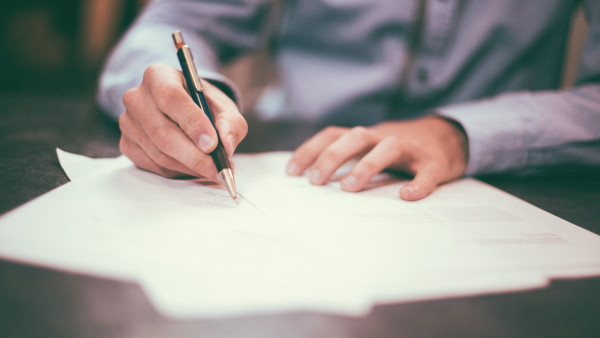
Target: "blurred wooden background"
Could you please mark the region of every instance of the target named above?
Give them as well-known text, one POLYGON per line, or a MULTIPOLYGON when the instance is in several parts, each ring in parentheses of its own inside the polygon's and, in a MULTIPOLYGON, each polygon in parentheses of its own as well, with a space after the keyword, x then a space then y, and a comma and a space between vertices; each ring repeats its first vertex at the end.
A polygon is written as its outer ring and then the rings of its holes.
POLYGON ((19 91, 48 92, 48 93, 93 91, 98 71, 109 49, 148 0, 21 0, 0 2, 0 40, 2 51, 0 55, 0 91, 5 93, 19 91))

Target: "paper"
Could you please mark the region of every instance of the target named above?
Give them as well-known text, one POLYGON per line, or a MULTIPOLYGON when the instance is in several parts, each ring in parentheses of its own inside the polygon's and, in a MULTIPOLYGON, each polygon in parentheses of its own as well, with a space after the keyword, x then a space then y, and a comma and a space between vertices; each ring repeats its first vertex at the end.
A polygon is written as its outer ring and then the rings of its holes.
POLYGON ((176 318, 224 316, 301 310, 324 311, 349 315, 364 314, 373 304, 529 289, 546 286, 550 278, 600 275, 600 237, 474 179, 459 180, 441 187, 429 197, 419 202, 406 202, 398 199, 398 190, 404 182, 380 174, 371 189, 358 193, 342 192, 335 181, 325 186, 312 186, 304 177, 289 177, 283 172, 290 153, 235 155, 236 181, 241 196, 234 203, 223 187, 199 180, 171 180, 137 169, 125 158, 93 160, 66 153, 59 153, 61 164, 72 181, 0 218, 0 257, 67 270, 137 281, 160 312, 176 318))

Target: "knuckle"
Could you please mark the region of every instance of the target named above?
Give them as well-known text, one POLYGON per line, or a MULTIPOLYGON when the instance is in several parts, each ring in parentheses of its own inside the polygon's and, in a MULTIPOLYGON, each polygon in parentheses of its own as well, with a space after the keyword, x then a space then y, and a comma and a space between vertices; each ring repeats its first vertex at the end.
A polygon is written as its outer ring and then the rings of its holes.
POLYGON ((182 129, 189 135, 191 131, 192 131, 198 128, 201 124, 202 120, 202 116, 200 114, 188 113, 190 114, 185 114, 182 119, 178 122, 179 127, 182 129))
POLYGON ((166 127, 162 126, 158 126, 151 129, 148 136, 156 146, 160 149, 164 149, 168 148, 171 143, 173 139, 170 129, 166 127))
POLYGON ((127 116, 126 115, 128 114, 126 110, 125 112, 124 112, 119 116, 118 121, 119 124, 123 124, 126 123, 127 116))
POLYGON ((328 161, 337 162, 335 163, 342 161, 343 159, 341 155, 337 150, 333 149, 331 147, 326 149, 322 152, 322 157, 328 161))
POLYGON ((215 119, 215 125, 216 129, 220 132, 227 133, 231 132, 229 131, 231 130, 229 121, 224 118, 225 117, 220 116, 219 117, 215 119))
POLYGON ((139 92, 138 87, 134 87, 136 88, 131 88, 126 91, 123 95, 122 101, 124 106, 128 109, 130 110, 137 106, 138 102, 138 96, 139 92))
POLYGON ((360 140, 365 143, 372 144, 376 142, 376 136, 367 128, 363 126, 356 126, 349 130, 347 135, 351 138, 355 140, 360 140))
POLYGON ((248 126, 247 122, 243 117, 242 115, 237 114, 235 120, 235 124, 237 127, 236 129, 240 136, 241 136, 240 139, 244 138, 247 135, 248 131, 248 126))
POLYGON ((378 163, 374 160, 369 158, 363 158, 356 167, 356 170, 362 173, 376 173, 379 171, 379 167, 378 163))
POLYGON ((238 129, 239 137, 237 138, 238 140, 238 142, 246 137, 248 133, 248 126, 246 123, 242 123, 244 124, 241 124, 241 128, 238 129))
POLYGON ((118 120, 118 124, 120 129, 123 134, 129 134, 133 132, 135 128, 135 123, 132 117, 128 111, 124 111, 119 117, 118 120))
POLYGON ((128 128, 128 117, 126 116, 127 114, 125 111, 124 113, 120 115, 118 121, 119 129, 120 129, 122 134, 124 134, 127 132, 128 128))
POLYGON ((406 141, 395 136, 386 136, 380 143, 384 146, 390 149, 397 150, 405 149, 409 147, 406 141))
POLYGON ((223 117, 216 121, 215 123, 219 132, 220 133, 233 135, 238 142, 245 138, 248 132, 248 126, 246 121, 239 113, 227 118, 227 120, 223 117))
POLYGON ((122 154, 124 154, 126 157, 130 158, 129 144, 126 138, 127 137, 122 136, 120 139, 119 144, 119 148, 122 154))
POLYGON ((349 133, 353 135, 355 137, 359 137, 363 138, 368 136, 370 134, 368 130, 363 126, 355 126, 349 130, 349 133))
POLYGON ((324 134, 329 135, 338 135, 346 128, 344 128, 337 126, 327 126, 323 131, 324 134))
POLYGON ((158 76, 160 76, 160 74, 163 70, 163 66, 158 64, 152 64, 146 68, 143 74, 143 80, 144 82, 148 81, 152 81, 158 76))
POLYGON ((168 115, 168 114, 172 109, 172 105, 176 102, 177 98, 176 92, 179 88, 174 87, 170 85, 161 85, 159 90, 156 92, 159 94, 154 96, 154 100, 159 110, 164 113, 168 115))

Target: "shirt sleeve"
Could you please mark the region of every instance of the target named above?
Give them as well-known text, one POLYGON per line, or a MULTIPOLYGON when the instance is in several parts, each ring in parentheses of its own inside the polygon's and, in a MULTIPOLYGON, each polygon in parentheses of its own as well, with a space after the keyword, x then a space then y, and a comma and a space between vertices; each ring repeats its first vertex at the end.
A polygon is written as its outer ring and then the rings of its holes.
POLYGON ((192 51, 199 75, 217 85, 241 107, 239 91, 231 81, 219 73, 222 63, 235 58, 245 52, 258 48, 265 40, 263 24, 264 18, 268 13, 268 0, 213 1, 209 0, 198 1, 186 0, 155 0, 148 5, 112 51, 101 73, 98 84, 97 99, 100 106, 115 119, 125 110, 121 99, 125 91, 140 84, 145 70, 150 65, 160 63, 180 69, 171 35, 175 30, 180 30, 192 51))
POLYGON ((589 25, 589 29, 580 62, 576 86, 567 90, 509 93, 493 98, 443 107, 437 110, 438 115, 455 120, 463 126, 469 141, 469 159, 465 175, 470 175, 503 172, 517 172, 525 174, 543 169, 562 168, 589 166, 597 168, 600 164, 600 2, 589 1, 583 4, 589 25))

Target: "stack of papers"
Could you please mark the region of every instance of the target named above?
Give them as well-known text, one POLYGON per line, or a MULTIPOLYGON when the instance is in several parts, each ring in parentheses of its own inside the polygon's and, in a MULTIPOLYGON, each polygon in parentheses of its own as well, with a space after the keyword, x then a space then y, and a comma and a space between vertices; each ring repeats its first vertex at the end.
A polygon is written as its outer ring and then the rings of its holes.
POLYGON ((321 311, 349 315, 363 315, 375 304, 524 290, 546 286, 552 278, 568 278, 600 275, 600 237, 475 179, 462 179, 442 186, 425 200, 407 203, 398 198, 398 191, 405 182, 383 174, 378 176, 367 190, 359 193, 342 192, 335 181, 325 186, 312 186, 306 178, 286 176, 284 168, 291 154, 284 152, 234 156, 235 174, 240 195, 235 203, 222 186, 203 180, 171 180, 138 169, 125 157, 97 160, 59 151, 59 159, 71 182, 40 197, 0 218, 0 258, 69 271, 138 282, 159 311, 167 316, 179 318, 227 316, 288 311, 321 311))

